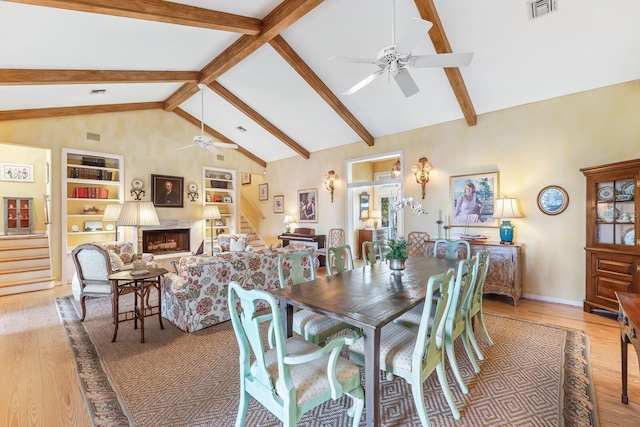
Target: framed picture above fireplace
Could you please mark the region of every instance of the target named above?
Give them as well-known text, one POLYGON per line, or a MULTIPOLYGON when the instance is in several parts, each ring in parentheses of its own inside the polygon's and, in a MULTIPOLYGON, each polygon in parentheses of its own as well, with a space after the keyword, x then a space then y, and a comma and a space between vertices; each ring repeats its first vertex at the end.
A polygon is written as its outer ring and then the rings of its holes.
POLYGON ((151 196, 154 206, 159 207, 168 207, 181 208, 183 207, 184 177, 161 175, 156 175, 152 174, 151 191, 151 196))

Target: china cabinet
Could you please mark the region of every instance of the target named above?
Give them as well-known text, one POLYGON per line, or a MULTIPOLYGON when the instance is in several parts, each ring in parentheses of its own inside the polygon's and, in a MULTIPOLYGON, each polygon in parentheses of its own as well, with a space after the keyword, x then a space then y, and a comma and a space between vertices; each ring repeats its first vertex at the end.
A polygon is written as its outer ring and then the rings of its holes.
POLYGON ((601 309, 618 312, 619 305, 615 292, 640 293, 640 253, 637 235, 638 189, 640 185, 640 159, 631 160, 581 169, 587 180, 586 205, 586 287, 584 311, 590 312, 594 309, 601 309))
POLYGON ((4 234, 32 234, 32 219, 33 199, 31 198, 17 197, 4 197, 4 234))
POLYGON ((236 171, 234 170, 204 166, 203 169, 203 181, 202 185, 204 194, 202 199, 204 205, 216 205, 220 211, 221 219, 206 221, 203 238, 206 246, 210 245, 211 241, 216 239, 218 234, 225 233, 237 233, 238 215, 239 209, 237 209, 238 197, 236 179, 236 171))

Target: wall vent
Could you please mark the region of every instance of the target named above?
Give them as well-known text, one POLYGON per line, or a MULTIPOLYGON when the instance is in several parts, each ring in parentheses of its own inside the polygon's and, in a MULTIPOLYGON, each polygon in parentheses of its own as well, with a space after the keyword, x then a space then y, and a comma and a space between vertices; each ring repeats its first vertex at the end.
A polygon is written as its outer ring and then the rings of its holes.
POLYGON ((224 155, 218 154, 217 153, 216 158, 219 161, 224 161, 224 155))
POLYGON ((100 134, 95 133, 91 133, 87 132, 86 137, 87 140, 98 141, 99 143, 100 139, 100 134))
POLYGON ((529 19, 535 19, 546 15, 557 10, 557 0, 534 0, 527 3, 529 19))
POLYGON ((90 95, 101 95, 106 94, 106 89, 93 89, 90 91, 90 95))

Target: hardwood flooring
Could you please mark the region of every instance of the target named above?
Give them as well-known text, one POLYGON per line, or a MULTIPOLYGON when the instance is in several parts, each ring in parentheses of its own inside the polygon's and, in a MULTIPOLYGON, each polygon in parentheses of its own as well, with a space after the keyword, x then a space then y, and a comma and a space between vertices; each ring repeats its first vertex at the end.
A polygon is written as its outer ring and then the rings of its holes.
MULTIPOLYGON (((69 285, 47 290, 0 297, 0 425, 13 427, 28 426, 91 426, 79 388, 72 358, 54 303, 55 297, 72 294, 69 285)), ((586 314, 580 308, 525 299, 521 300, 519 307, 514 307, 509 298, 487 296, 484 303, 485 311, 571 328, 586 330, 590 339, 592 372, 595 383, 600 422, 602 427, 629 426, 640 426, 640 372, 633 348, 629 348, 629 404, 624 406, 621 402, 619 326, 613 315, 586 314)))

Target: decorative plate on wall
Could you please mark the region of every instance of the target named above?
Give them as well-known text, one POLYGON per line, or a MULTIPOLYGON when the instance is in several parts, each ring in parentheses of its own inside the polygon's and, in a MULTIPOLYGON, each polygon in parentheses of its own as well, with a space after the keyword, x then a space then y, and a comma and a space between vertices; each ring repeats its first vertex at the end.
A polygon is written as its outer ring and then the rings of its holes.
POLYGON ((539 209, 544 213, 548 215, 556 215, 562 213, 567 208, 569 201, 568 193, 561 187, 553 185, 544 188, 539 192, 537 200, 539 209))

